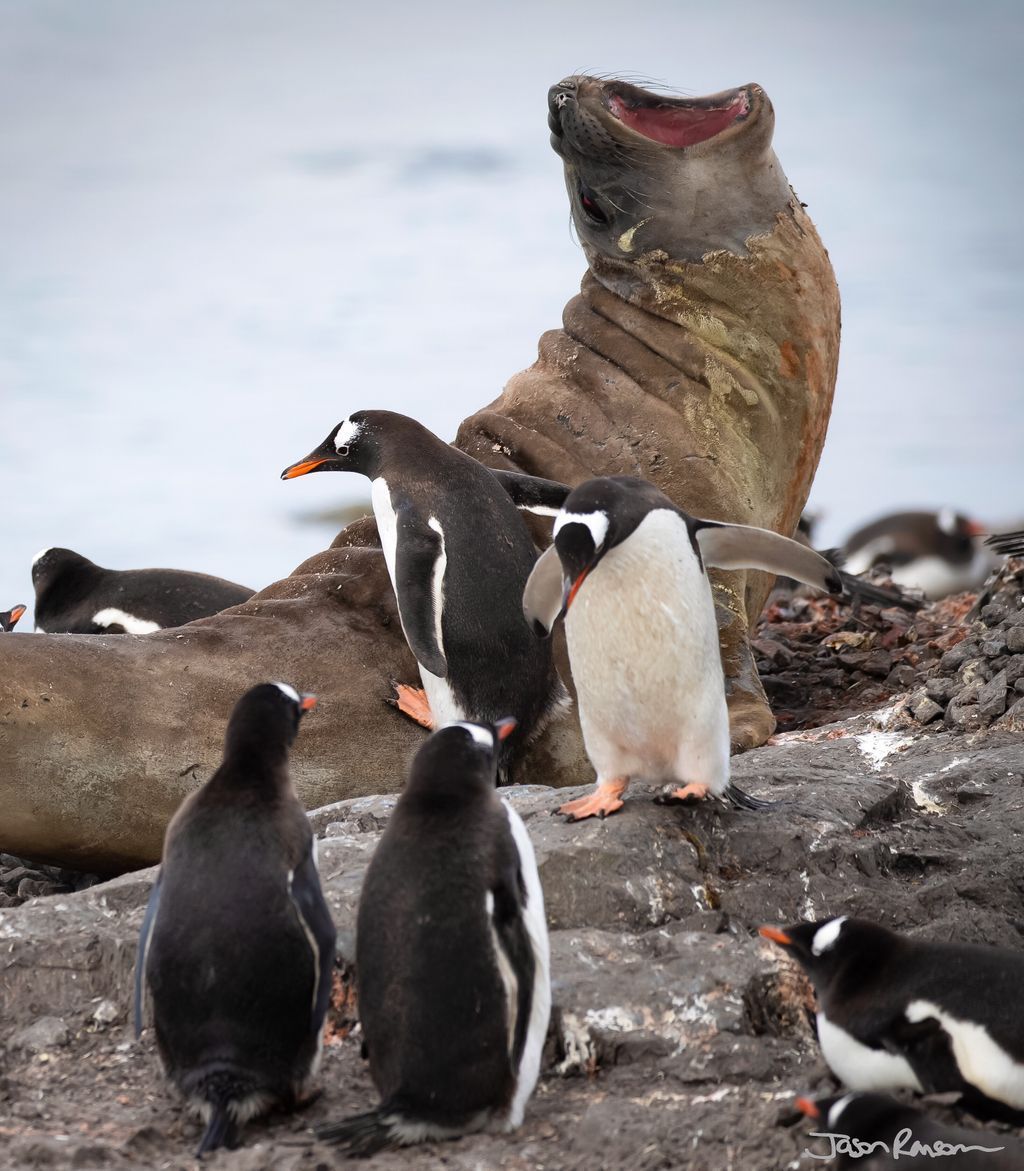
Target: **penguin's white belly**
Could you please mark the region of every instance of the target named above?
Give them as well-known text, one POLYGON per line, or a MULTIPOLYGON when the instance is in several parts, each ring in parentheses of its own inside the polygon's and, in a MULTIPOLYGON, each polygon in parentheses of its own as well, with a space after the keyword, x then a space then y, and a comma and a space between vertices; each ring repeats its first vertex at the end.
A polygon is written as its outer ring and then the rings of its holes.
POLYGON ((716 620, 710 586, 691 545, 685 522, 673 512, 661 510, 650 513, 627 540, 606 553, 582 584, 566 618, 567 639, 585 744, 600 779, 630 777, 708 784, 720 794, 728 783, 729 730, 716 620))
POLYGON ((471 718, 460 706, 447 680, 434 675, 420 664, 419 669, 422 682, 430 707, 435 729, 453 721, 461 721, 471 718))
POLYGON ((827 1064, 838 1079, 849 1089, 860 1091, 880 1091, 902 1088, 911 1088, 922 1094, 923 1088, 906 1059, 897 1054, 871 1048, 828 1020, 824 1013, 818 1012, 817 1017, 817 1029, 820 1048, 827 1064))

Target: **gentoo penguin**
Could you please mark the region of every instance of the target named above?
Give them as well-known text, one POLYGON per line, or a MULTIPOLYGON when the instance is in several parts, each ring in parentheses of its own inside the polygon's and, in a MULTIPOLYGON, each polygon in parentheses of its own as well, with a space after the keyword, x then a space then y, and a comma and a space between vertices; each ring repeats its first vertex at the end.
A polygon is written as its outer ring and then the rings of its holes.
POLYGON ((35 610, 36 629, 48 633, 120 633, 143 634, 188 623, 247 601, 255 591, 238 584, 201 573, 169 569, 114 570, 103 568, 67 548, 50 548, 37 555, 33 562, 32 577, 36 595, 35 610))
POLYGON ((568 495, 554 523, 554 541, 533 569, 523 597, 524 615, 538 634, 549 634, 560 614, 566 614, 566 633, 585 746, 598 775, 594 793, 563 805, 560 811, 577 820, 616 812, 631 777, 670 782, 668 800, 717 795, 752 808, 761 805, 729 783, 729 727, 713 597, 705 567, 753 567, 793 577, 824 590, 843 592, 843 576, 828 560, 797 542, 762 529, 698 519, 681 511, 655 486, 638 478, 617 476, 586 481, 568 495))
MULTIPOLYGON (((522 592, 537 555, 529 531, 507 489, 508 473, 503 481, 472 458, 445 443, 413 419, 390 411, 357 411, 337 426, 320 447, 282 473, 283 480, 319 471, 355 471, 370 478, 372 504, 406 639, 419 665, 426 698, 412 688, 399 688, 399 708, 429 728, 455 720, 491 722, 509 714, 518 724, 517 736, 500 747, 499 774, 506 781, 516 756, 566 699, 553 665, 551 651, 532 636, 521 611, 522 592)), ((561 498, 566 489, 553 485, 561 498)))
POLYGON ((761 927, 760 934, 778 944, 800 962, 816 989, 818 1037, 825 1060, 837 1078, 852 1090, 912 1089, 919 1092, 961 1091, 963 1105, 981 1117, 1023 1118, 1024 1104, 1024 1019, 1019 1010, 1020 989, 1024 986, 1024 952, 1002 948, 911 939, 865 920, 843 916, 781 928, 761 927))
POLYGON ((939 1166, 957 1171, 1019 1171, 1024 1165, 1024 1147, 1014 1136, 951 1126, 936 1122, 922 1111, 886 1095, 874 1093, 852 1093, 816 1100, 797 1098, 795 1106, 816 1124, 813 1133, 822 1137, 811 1153, 821 1160, 835 1150, 839 1161, 830 1165, 841 1171, 901 1171, 906 1167, 922 1170, 939 1166))
POLYGON ((229 719, 223 762, 207 783, 185 800, 167 829, 161 866, 144 919, 136 968, 136 1034, 141 1031, 143 980, 150 986, 158 1051, 167 1074, 207 1125, 197 1155, 236 1142, 237 1128, 272 1105, 294 1106, 319 1062, 322 1028, 330 996, 335 930, 319 884, 314 837, 288 777, 288 755, 302 716, 316 701, 281 683, 264 683, 243 694, 229 719))
POLYGON ((933 600, 955 593, 979 588, 994 565, 992 556, 977 539, 987 531, 984 526, 948 508, 937 511, 909 511, 884 516, 857 530, 847 538, 843 546, 844 566, 849 573, 860 574, 881 563, 890 567, 892 580, 903 587, 918 589, 928 598, 933 600))
POLYGON ((549 953, 542 891, 530 838, 518 814, 494 792, 498 745, 515 725, 511 719, 489 724, 454 722, 433 733, 414 757, 407 782, 369 866, 359 902, 356 951, 359 1013, 372 1077, 382 1100, 376 1110, 316 1129, 319 1139, 346 1144, 350 1153, 365 1156, 385 1148, 447 1138, 484 1129, 510 1131, 518 1127, 537 1079, 550 1010, 549 953))
POLYGON ((19 604, 14 606, 11 610, 4 612, 0 612, 0 632, 8 632, 12 631, 14 627, 26 611, 27 607, 23 604, 19 604))

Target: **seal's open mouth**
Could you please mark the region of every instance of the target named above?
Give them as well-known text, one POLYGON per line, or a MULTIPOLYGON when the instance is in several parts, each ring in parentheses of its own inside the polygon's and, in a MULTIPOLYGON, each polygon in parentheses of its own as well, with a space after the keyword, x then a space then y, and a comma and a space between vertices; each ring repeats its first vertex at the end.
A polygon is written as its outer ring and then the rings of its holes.
POLYGON ((651 140, 676 148, 691 146, 712 138, 748 115, 751 104, 749 94, 745 89, 707 99, 671 99, 647 93, 638 87, 618 85, 608 88, 605 100, 606 107, 625 126, 651 140))

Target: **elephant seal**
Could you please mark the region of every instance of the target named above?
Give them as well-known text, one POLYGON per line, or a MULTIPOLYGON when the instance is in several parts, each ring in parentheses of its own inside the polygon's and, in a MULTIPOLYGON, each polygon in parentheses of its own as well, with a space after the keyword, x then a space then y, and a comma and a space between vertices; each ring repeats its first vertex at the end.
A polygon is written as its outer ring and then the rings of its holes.
MULTIPOLYGON (((765 93, 753 84, 706 99, 669 99, 624 84, 578 77, 559 84, 551 93, 552 124, 589 270, 565 312, 562 329, 543 335, 536 365, 513 378, 500 398, 462 425, 456 444, 495 469, 518 470, 573 485, 597 475, 629 474, 654 481, 679 507, 705 517, 793 533, 815 469, 828 420, 838 350, 839 300, 826 253, 770 150, 773 113, 765 93)), ((321 701, 293 757, 293 780, 305 807, 396 788, 423 733, 386 706, 391 679, 414 680, 417 669, 403 638, 383 556, 371 526, 361 520, 342 532, 332 547, 241 605, 183 627, 141 635, 58 635, 0 640, 0 850, 88 869, 114 871, 157 861, 165 825, 184 796, 207 779, 219 760, 221 731, 236 697, 257 679, 288 678, 321 701)), ((764 574, 729 572, 714 575, 733 739, 740 746, 763 742, 774 725, 747 646, 748 629, 771 582, 764 574)), ((576 719, 564 717, 550 724, 523 763, 522 778, 555 785, 577 785, 590 776, 576 719)))
MULTIPOLYGON (((565 308, 562 329, 542 335, 537 363, 512 378, 499 398, 463 423, 456 443, 483 462, 576 485, 595 476, 632 475, 653 481, 678 507, 699 516, 794 534, 820 457, 831 406, 838 358, 840 315, 838 291, 828 256, 772 151, 774 110, 765 92, 754 83, 703 98, 669 98, 620 81, 577 76, 553 86, 548 97, 553 146, 562 158, 573 218, 589 264, 580 292, 565 308)), ((771 587, 771 578, 758 571, 712 572, 734 749, 763 744, 776 726, 753 662, 747 638, 771 587)))

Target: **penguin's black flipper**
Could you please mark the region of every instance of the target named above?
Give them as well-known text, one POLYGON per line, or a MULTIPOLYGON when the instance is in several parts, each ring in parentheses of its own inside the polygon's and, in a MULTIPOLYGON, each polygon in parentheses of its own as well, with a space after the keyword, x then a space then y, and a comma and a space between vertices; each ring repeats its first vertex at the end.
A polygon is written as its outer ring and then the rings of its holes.
POLYGON ((828 559, 807 546, 766 529, 750 526, 731 524, 689 517, 680 511, 691 532, 691 538, 699 549, 701 558, 706 566, 728 569, 752 568, 795 579, 832 594, 842 594, 843 586, 838 570, 828 559))
POLYGON ((557 514, 572 489, 558 482, 517 472, 503 470, 489 469, 505 490, 517 508, 537 515, 553 517, 557 514))
POLYGON ((447 677, 447 663, 440 645, 440 614, 438 610, 446 556, 443 532, 435 517, 422 518, 412 506, 404 505, 397 510, 395 586, 401 622, 410 648, 418 663, 434 675, 443 678, 447 677))
POLYGON ((314 857, 314 840, 311 837, 309 850, 292 877, 291 898, 309 939, 317 975, 312 1003, 311 1030, 316 1035, 322 1028, 330 1000, 336 937, 336 930, 323 896, 314 857))
POLYGON ((152 887, 141 927, 137 951, 134 990, 134 1024, 136 1040, 141 1036, 143 1011, 145 964, 150 935, 156 919, 159 905, 161 874, 159 873, 152 887))
MULTIPOLYGON (((509 1047, 513 1068, 518 1069, 527 1037, 533 994, 536 964, 533 948, 523 919, 522 910, 525 898, 525 886, 518 868, 492 890, 493 904, 493 925, 498 945, 504 954, 514 980, 515 988, 505 987, 508 996, 509 1030, 509 1047)), ((504 980, 506 971, 499 965, 504 980)))
POLYGON ((1001 555, 1009 557, 1015 557, 1024 556, 1024 530, 1017 530, 1003 533, 993 534, 985 538, 984 543, 1001 555))
POLYGON ((402 1145, 393 1133, 383 1108, 352 1116, 337 1123, 321 1125, 314 1128, 315 1137, 325 1143, 344 1146, 351 1157, 367 1158, 384 1150, 402 1145))

